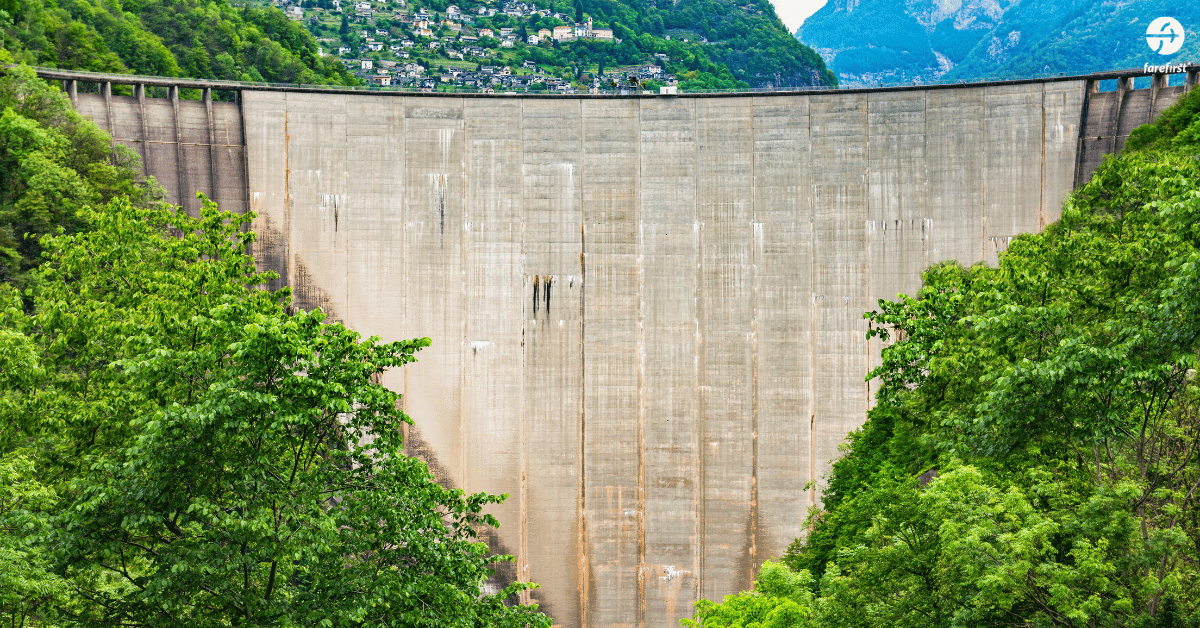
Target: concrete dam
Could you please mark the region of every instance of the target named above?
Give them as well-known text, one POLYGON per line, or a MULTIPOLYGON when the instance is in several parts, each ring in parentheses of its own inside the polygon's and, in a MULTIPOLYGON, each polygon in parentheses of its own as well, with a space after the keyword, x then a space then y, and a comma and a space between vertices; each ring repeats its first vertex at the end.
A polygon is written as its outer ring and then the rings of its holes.
POLYGON ((256 211, 257 261, 279 272, 303 308, 318 307, 366 336, 433 338, 418 363, 385 375, 415 422, 406 441, 445 484, 512 496, 493 511, 504 525, 489 539, 495 549, 517 556, 502 575, 541 583, 527 596, 564 627, 675 627, 699 598, 716 599, 750 586, 758 566, 804 533, 804 521, 845 435, 863 422, 875 388, 863 378, 879 362, 880 342, 867 340, 864 314, 880 299, 918 290, 921 270, 940 260, 993 263, 1015 235, 1038 231, 1059 217, 1061 202, 1137 126, 1150 121, 1198 79, 1194 66, 1183 81, 1155 74, 1148 88, 1132 89, 1135 72, 1019 82, 824 92, 660 96, 570 96, 454 95, 274 87, 41 70, 43 78, 63 81, 78 109, 139 155, 173 201, 195 210, 197 189, 229 209, 256 211), (1096 89, 1116 79, 1115 92, 1096 89))

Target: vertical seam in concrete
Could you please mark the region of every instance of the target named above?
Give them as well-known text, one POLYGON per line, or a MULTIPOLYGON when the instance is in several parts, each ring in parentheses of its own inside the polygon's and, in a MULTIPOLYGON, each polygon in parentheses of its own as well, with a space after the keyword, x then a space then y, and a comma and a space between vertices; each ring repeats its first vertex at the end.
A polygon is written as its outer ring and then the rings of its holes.
MULTIPOLYGON (((209 189, 210 199, 219 203, 217 181, 218 169, 214 144, 216 144, 215 135, 215 122, 212 99, 212 89, 206 86, 203 90, 203 99, 207 116, 207 129, 209 168, 209 189)), ((349 319, 349 312, 346 312, 347 320, 349 319)))
POLYGON ((988 87, 984 87, 981 91, 981 103, 979 125, 981 133, 981 142, 984 146, 984 155, 981 161, 981 189, 980 238, 979 261, 986 261, 987 224, 988 206, 987 198, 989 169, 986 154, 988 135, 988 87))
MULTIPOLYGON (((521 546, 519 551, 524 555, 528 556, 528 492, 527 488, 528 454, 526 447, 526 381, 525 318, 523 312, 523 282, 524 272, 519 272, 516 280, 521 284, 516 309, 521 331, 520 356, 518 375, 518 411, 521 435, 521 463, 520 528, 521 546)), ((469 138, 465 136, 468 128, 464 114, 464 147, 470 147, 469 138)), ((528 560, 526 560, 523 578, 526 582, 530 580, 528 560)), ((518 102, 518 134, 522 133, 522 122, 519 115, 521 106, 518 102)), ((493 161, 497 142, 492 142, 490 150, 493 161)), ((522 595, 522 603, 528 603, 529 592, 525 591, 522 595)), ((498 201, 496 207, 502 207, 502 201, 498 201)), ((518 264, 520 264, 520 256, 518 252, 518 264)), ((522 230, 522 243, 524 238, 522 230)), ((468 210, 464 207, 464 212, 468 210)))
POLYGON ((73 108, 78 109, 77 94, 77 79, 70 79, 68 82, 68 94, 70 99, 72 103, 73 108))
MULTIPOLYGON (((871 165, 871 121, 870 116, 871 94, 865 96, 866 104, 864 111, 865 176, 863 181, 864 193, 866 200, 866 213, 867 223, 864 230, 865 246, 864 279, 865 283, 864 292, 866 305, 870 308, 871 300, 871 246, 872 242, 870 225, 872 212, 871 202, 872 198, 870 187, 871 165)), ((864 360, 869 369, 871 362, 871 340, 863 342, 864 360)), ((870 385, 869 380, 865 382, 864 391, 866 398, 864 407, 869 408, 871 404, 870 385)), ((897 205, 900 205, 900 190, 897 190, 897 205)), ((903 216, 902 205, 896 215, 903 216)), ((886 251, 886 243, 884 249, 886 251)))
POLYGON ((1117 79, 1117 88, 1114 103, 1113 126, 1110 147, 1108 153, 1115 154, 1117 150, 1117 143, 1121 130, 1121 122, 1124 109, 1123 104, 1128 91, 1127 84, 1127 79, 1122 77, 1117 79))
POLYGON ((750 540, 750 557, 753 575, 759 567, 757 550, 759 523, 759 382, 758 378, 759 354, 759 276, 757 272, 762 226, 757 222, 756 187, 756 153, 755 109, 754 101, 750 99, 750 135, 749 139, 751 160, 750 167, 750 230, 751 241, 750 262, 751 296, 751 419, 751 451, 750 540))
MULTIPOLYGON (((343 250, 345 262, 343 281, 344 298, 342 304, 344 320, 348 323, 352 318, 352 300, 350 296, 351 261, 348 249, 348 238, 343 237, 343 250)), ((332 201, 333 205, 333 229, 331 250, 336 254, 339 234, 339 206, 342 202, 335 188, 332 201)), ((348 119, 347 112, 349 108, 349 100, 347 99, 343 108, 343 122, 339 125, 342 129, 345 145, 349 145, 348 119)), ((347 210, 350 203, 348 193, 346 199, 347 210)), ((320 180, 320 171, 316 177, 320 180)), ((334 180, 331 172, 330 181, 334 180)), ((342 188, 343 192, 349 188, 342 188)))
POLYGON ((1093 80, 1089 79, 1083 85, 1084 91, 1082 100, 1076 148, 1073 178, 1073 187, 1079 187, 1082 183, 1084 161, 1086 154, 1086 147, 1085 140, 1091 97, 1095 84, 1093 80))
POLYGON ((1039 199, 1038 214, 1038 231, 1044 230, 1046 223, 1045 207, 1046 185, 1046 133, 1047 131, 1046 120, 1047 113, 1046 108, 1046 85, 1044 82, 1041 86, 1041 125, 1040 130, 1041 134, 1040 143, 1041 148, 1040 171, 1039 199))
MULTIPOLYGON (((587 457, 587 410, 586 329, 586 290, 588 283, 586 276, 586 217, 583 213, 581 201, 580 224, 580 267, 581 277, 580 300, 580 335, 579 340, 580 362, 580 393, 579 414, 580 418, 579 465, 580 471, 578 501, 578 568, 581 626, 587 628, 591 626, 589 607, 590 559, 588 548, 587 457)), ((521 116, 522 134, 522 168, 524 163, 523 119, 523 108, 525 101, 521 99, 522 112, 521 116)), ((580 140, 582 149, 582 113, 580 127, 580 140)), ((582 185, 582 163, 580 163, 580 181, 582 185)))
MULTIPOLYGON (((703 349, 703 336, 700 322, 703 286, 702 270, 703 258, 703 242, 700 209, 700 191, 699 168, 694 168, 692 172, 694 191, 692 207, 694 243, 696 252, 696 283, 694 298, 694 358, 693 365, 694 425, 696 444, 696 554, 695 601, 703 597, 706 552, 705 533, 706 478, 705 449, 701 386, 701 365, 703 349)), ((700 144, 697 98, 690 101, 693 126, 693 153, 698 164, 703 155, 700 144)))
POLYGON ((138 102, 142 144, 143 149, 142 152, 143 156, 142 171, 144 177, 149 175, 149 167, 150 155, 148 133, 148 126, 146 120, 145 93, 145 85, 140 83, 135 86, 135 94, 138 102))
MULTIPOLYGON (((925 217, 929 214, 929 204, 931 183, 929 171, 929 148, 928 144, 929 116, 929 105, 928 98, 931 90, 924 90, 922 94, 923 106, 922 152, 923 172, 923 196, 926 205, 921 209, 926 216, 922 216, 922 270, 929 267, 929 235, 933 228, 932 220, 925 217)), ((884 343, 880 341, 880 351, 884 343)), ((868 302, 868 308, 872 304, 868 302)))
POLYGON ((248 152, 246 130, 246 121, 244 101, 244 94, 240 91, 236 91, 234 96, 238 105, 240 140, 241 165, 245 183, 242 187, 245 195, 243 200, 245 200, 244 211, 250 211, 250 190, 249 192, 250 181, 248 161, 248 152))
POLYGON ((292 208, 290 178, 291 174, 290 163, 290 138, 289 119, 287 101, 287 94, 283 94, 284 140, 284 171, 285 175, 283 195, 284 207, 284 229, 287 236, 287 267, 289 276, 287 278, 288 285, 295 286, 296 282, 295 274, 297 265, 292 257, 292 245, 293 239, 291 213, 292 208))
POLYGON ((1154 73, 1151 78, 1151 97, 1144 124, 1148 124, 1154 121, 1155 115, 1154 110, 1160 88, 1160 81, 1167 75, 1159 73, 1154 73))
MULTIPOLYGON (((170 86, 169 91, 173 112, 173 118, 178 194, 178 200, 180 207, 186 211, 187 187, 187 182, 185 162, 179 120, 180 107, 178 86, 170 86)), ((286 122, 285 124, 285 137, 286 135, 286 122)), ((285 121, 286 119, 286 107, 285 109, 285 121)), ((291 235, 289 231, 289 241, 291 235)))
MULTIPOLYGON (((808 330, 808 348, 809 408, 810 418, 808 436, 808 479, 809 495, 808 506, 812 509, 816 504, 815 449, 815 416, 816 400, 815 345, 817 318, 816 279, 816 262, 817 258, 815 232, 816 181, 812 177, 814 173, 810 171, 808 197, 809 213, 809 265, 810 311, 808 330)), ((813 97, 808 103, 807 131, 808 149, 807 153, 811 160, 813 145, 813 105, 818 99, 813 97)))
MULTIPOLYGON (((637 594, 638 598, 636 620, 637 626, 641 627, 645 626, 646 607, 646 513, 646 402, 645 299, 645 281, 643 224, 639 216, 637 250, 635 258, 637 266, 638 286, 637 340, 638 410, 637 436, 638 446, 638 549, 637 594)), ((639 183, 641 178, 641 147, 639 142, 637 146, 638 174, 639 183)), ((641 125, 641 98, 634 101, 637 111, 639 130, 641 125)), ((635 196, 639 186, 633 186, 635 196)))
POLYGON ((105 104, 106 117, 108 128, 110 135, 110 146, 114 159, 116 155, 116 134, 112 110, 111 83, 109 80, 102 83, 102 91, 105 104))
MULTIPOLYGON (((467 390, 467 381, 466 354, 468 343, 466 336, 467 318, 466 278, 465 257, 466 239, 461 231, 458 235, 459 241, 459 296, 463 300, 458 312, 459 320, 459 356, 457 372, 459 381, 458 390, 463 391, 467 390)), ((440 173, 436 174, 438 188, 440 209, 440 239, 442 250, 440 254, 445 257, 445 209, 449 179, 448 160, 453 133, 449 132, 445 142, 440 144, 442 161, 439 165, 440 173)), ((463 490, 470 492, 467 461, 468 440, 467 415, 467 405, 460 394, 458 401, 459 419, 460 469, 463 490)), ((515 560, 516 574, 520 573, 521 556, 519 550, 515 560)), ((460 117, 465 133, 466 122, 465 118, 460 117)), ((438 128, 439 140, 445 128, 438 128)), ((460 99, 460 106, 465 108, 464 99, 460 99)), ((518 551, 520 545, 520 532, 518 531, 518 551)), ((466 112, 460 107, 460 116, 466 112)), ((518 452, 522 451, 518 442, 518 452)))

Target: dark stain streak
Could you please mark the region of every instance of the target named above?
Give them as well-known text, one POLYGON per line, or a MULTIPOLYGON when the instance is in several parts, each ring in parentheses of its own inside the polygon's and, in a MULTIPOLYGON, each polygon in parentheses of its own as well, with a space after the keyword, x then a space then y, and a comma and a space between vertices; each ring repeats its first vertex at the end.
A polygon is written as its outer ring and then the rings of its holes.
POLYGON ((445 229, 445 202, 446 196, 445 183, 444 181, 440 181, 437 187, 438 198, 440 217, 440 227, 441 233, 444 237, 445 229))
POLYGON ((338 202, 335 197, 333 204, 334 228, 335 234, 338 230, 339 212, 338 202))
POLYGON ((259 271, 273 271, 277 273, 278 277, 267 282, 266 289, 273 292, 286 286, 289 273, 288 262, 287 237, 285 233, 276 227, 269 215, 262 215, 261 220, 261 226, 258 230, 258 238, 248 248, 248 253, 252 255, 256 262, 256 266, 259 271))
POLYGON ((341 322, 341 318, 335 308, 332 307, 332 300, 329 294, 315 283, 311 273, 304 263, 300 261, 299 256, 294 256, 293 263, 295 270, 295 285, 293 285, 293 296, 292 311, 301 310, 310 311, 320 308, 326 315, 326 323, 341 322))
POLYGON ((535 275, 533 282, 533 318, 536 319, 538 314, 539 305, 539 301, 538 297, 540 277, 535 275))
POLYGON ((552 276, 545 276, 544 292, 545 304, 546 308, 547 318, 549 318, 550 314, 550 300, 552 280, 552 276))

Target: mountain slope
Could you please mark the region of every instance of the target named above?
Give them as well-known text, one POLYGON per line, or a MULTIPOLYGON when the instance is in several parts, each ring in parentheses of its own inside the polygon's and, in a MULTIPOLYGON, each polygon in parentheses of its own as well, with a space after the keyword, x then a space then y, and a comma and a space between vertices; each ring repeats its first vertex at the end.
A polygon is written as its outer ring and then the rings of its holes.
MULTIPOLYGON (((768 0, 667 0, 646 2, 630 0, 456 0, 371 0, 351 5, 324 0, 251 0, 258 5, 279 2, 349 68, 361 67, 363 78, 379 84, 421 85, 443 89, 477 86, 481 77, 469 71, 484 67, 509 68, 539 85, 551 82, 564 89, 584 90, 608 85, 642 69, 646 83, 675 84, 685 90, 760 87, 836 86, 836 79, 819 55, 789 34, 768 0)), ((523 85, 496 85, 496 89, 524 89, 523 85)))
POLYGON ((1189 59, 1200 60, 1200 5, 1156 0, 1115 1, 1111 0, 1035 0, 1017 3, 1011 0, 832 0, 797 29, 795 36, 821 53, 844 84, 856 84, 999 79, 1010 79, 1061 73, 1073 74, 1179 62, 1189 59), (1185 27, 1186 39, 1183 48, 1173 55, 1157 55, 1146 45, 1145 34, 1150 21, 1161 16, 1175 16, 1185 27))
POLYGON ((69 69, 213 79, 355 85, 358 81, 332 59, 319 58, 316 41, 302 28, 286 18, 278 8, 235 8, 224 0, 208 2, 192 0, 25 0, 11 13, 0 14, 3 47, 11 52, 16 62, 69 69))

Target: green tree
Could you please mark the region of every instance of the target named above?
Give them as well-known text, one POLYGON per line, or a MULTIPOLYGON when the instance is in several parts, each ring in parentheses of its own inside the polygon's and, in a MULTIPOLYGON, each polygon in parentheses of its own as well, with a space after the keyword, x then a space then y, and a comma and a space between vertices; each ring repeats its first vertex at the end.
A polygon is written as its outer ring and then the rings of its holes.
POLYGON ((74 231, 80 227, 75 215, 83 206, 105 202, 119 194, 131 197, 138 203, 146 203, 150 197, 145 186, 139 183, 137 156, 122 147, 114 151, 110 141, 93 123, 75 112, 68 99, 57 89, 38 79, 30 68, 13 66, 0 76, 0 245, 0 281, 25 286, 30 272, 41 260, 40 237, 59 229, 74 231))
POLYGON ((549 626, 534 607, 504 604, 529 584, 513 583, 494 595, 481 591, 495 557, 477 537, 477 529, 499 524, 483 510, 505 497, 445 489, 436 483, 423 462, 402 455, 399 397, 376 382, 382 371, 409 363, 428 339, 382 343, 323 320, 321 311, 288 314, 288 291, 272 293, 256 288, 270 279, 243 252, 255 237, 247 228, 253 215, 231 215, 206 202, 199 220, 178 211, 136 207, 120 197, 101 209, 79 209, 87 228, 42 239, 51 262, 40 270, 32 318, 10 310, 4 339, 21 332, 28 340, 0 343, 0 355, 31 352, 47 368, 5 383, 4 433, 35 444, 36 477, 50 479, 61 505, 46 516, 46 531, 30 538, 54 569, 35 571, 50 586, 61 573, 73 594, 54 606, 63 625, 268 625, 549 626))
POLYGON ((697 602, 694 619, 683 619, 680 623, 687 628, 803 628, 816 625, 810 621, 813 617, 814 603, 811 577, 807 571, 794 572, 782 563, 765 561, 751 591, 726 596, 721 604, 704 599, 697 602))
POLYGON ((1200 153, 1200 92, 1192 92, 1150 128, 1139 129, 1125 154, 1104 162, 1090 182, 1067 199, 1061 219, 1041 233, 1015 238, 995 268, 944 263, 927 270, 918 295, 881 302, 871 318, 871 333, 890 341, 875 372, 881 386, 869 422, 849 439, 846 456, 834 464, 823 511, 812 513, 812 533, 788 549, 787 564, 821 575, 816 617, 822 625, 1158 626, 1200 624, 1200 561, 1200 391, 1195 374, 1200 358, 1200 170, 1196 158, 1200 153))

